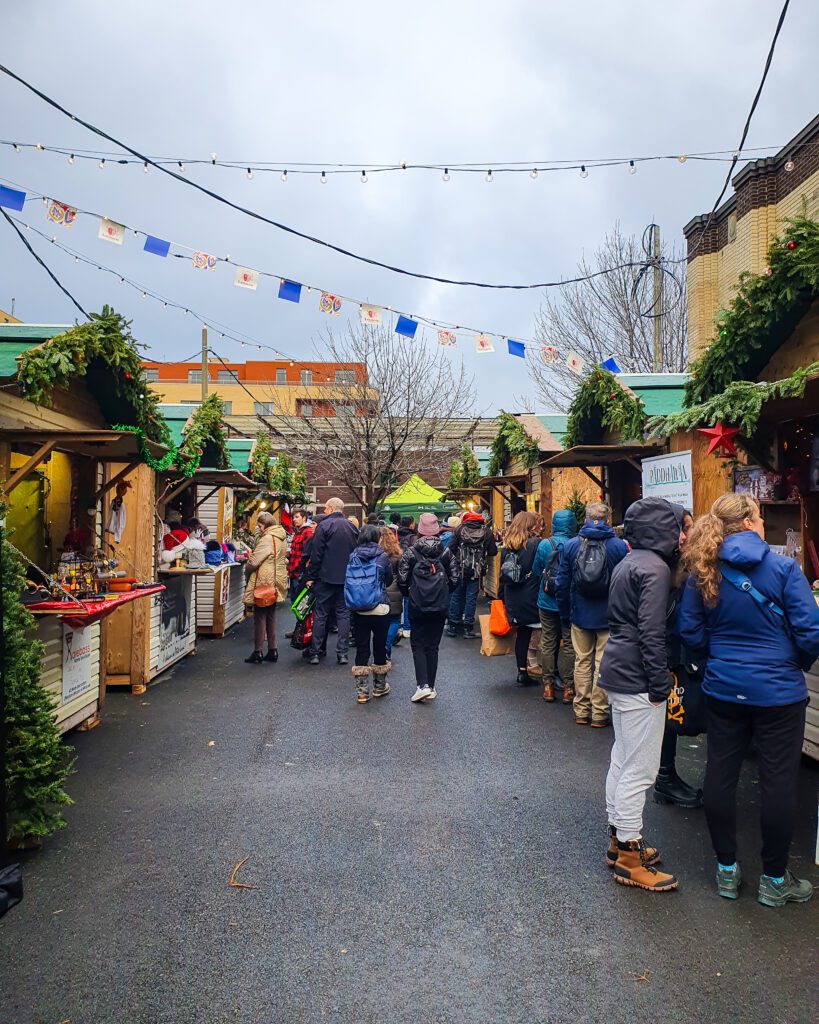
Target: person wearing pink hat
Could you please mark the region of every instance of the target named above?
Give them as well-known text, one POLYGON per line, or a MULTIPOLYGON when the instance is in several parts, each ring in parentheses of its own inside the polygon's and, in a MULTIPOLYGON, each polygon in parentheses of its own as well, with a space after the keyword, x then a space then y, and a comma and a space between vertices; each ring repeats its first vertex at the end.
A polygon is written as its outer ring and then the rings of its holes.
POLYGON ((440 524, 433 513, 423 513, 420 517, 417 529, 418 540, 404 552, 398 566, 399 589, 409 600, 410 642, 413 655, 417 688, 411 699, 416 704, 437 698, 436 683, 439 648, 449 607, 451 593, 458 585, 460 576, 457 562, 440 538, 440 524))

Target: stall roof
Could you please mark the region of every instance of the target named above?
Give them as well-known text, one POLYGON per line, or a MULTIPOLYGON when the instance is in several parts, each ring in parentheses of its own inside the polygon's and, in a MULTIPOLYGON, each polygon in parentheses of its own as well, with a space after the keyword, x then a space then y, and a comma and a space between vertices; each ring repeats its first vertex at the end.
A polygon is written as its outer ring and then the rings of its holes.
POLYGON ((557 441, 562 446, 564 436, 569 418, 567 414, 553 413, 546 413, 542 414, 533 414, 540 423, 557 441))
POLYGON ((647 444, 645 445, 578 445, 552 456, 541 463, 541 467, 591 467, 636 459, 652 457, 663 453, 665 446, 658 444, 647 444))
MULTIPOLYGON (((259 490, 259 485, 247 476, 235 469, 220 470, 207 468, 199 468, 189 479, 192 484, 217 487, 232 487, 236 489, 244 489, 259 490)), ((171 469, 164 472, 163 476, 167 478, 179 478, 180 474, 171 469)))
POLYGON ((626 388, 636 397, 642 401, 646 416, 668 415, 682 410, 685 393, 685 384, 689 377, 688 373, 672 373, 622 373, 617 376, 618 382, 626 388))
MULTIPOLYGON (((49 443, 51 450, 81 455, 105 462, 141 462, 138 439, 133 432, 102 429, 98 430, 0 430, 0 437, 12 445, 26 444, 38 447, 49 443)), ((152 458, 160 459, 168 452, 164 446, 146 439, 146 445, 152 458)))
POLYGON ((230 461, 232 468, 244 472, 249 468, 250 454, 254 443, 254 439, 244 438, 226 438, 226 445, 230 461))
POLYGON ((71 325, 17 324, 5 323, 0 325, 0 377, 12 377, 17 375, 17 358, 27 350, 67 331, 71 325))

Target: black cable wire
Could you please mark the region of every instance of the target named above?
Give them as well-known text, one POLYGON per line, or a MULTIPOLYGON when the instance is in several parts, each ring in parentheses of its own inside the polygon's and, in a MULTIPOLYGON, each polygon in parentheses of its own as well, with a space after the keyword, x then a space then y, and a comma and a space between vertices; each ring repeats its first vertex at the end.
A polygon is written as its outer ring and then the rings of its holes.
POLYGON ((64 108, 61 104, 0 63, 0 71, 23 86, 47 104, 93 133, 105 139, 170 177, 251 218, 268 224, 280 230, 361 262, 405 276, 447 284, 495 290, 528 290, 559 287, 592 279, 639 264, 627 263, 578 277, 530 284, 501 284, 464 280, 456 280, 408 270, 367 257, 269 218, 258 212, 242 206, 211 190, 160 164, 64 108))
POLYGON ((45 271, 53 281, 87 320, 91 319, 90 315, 80 304, 77 300, 59 280, 39 255, 35 251, 13 220, 1 206, 0 211, 29 252, 45 271))

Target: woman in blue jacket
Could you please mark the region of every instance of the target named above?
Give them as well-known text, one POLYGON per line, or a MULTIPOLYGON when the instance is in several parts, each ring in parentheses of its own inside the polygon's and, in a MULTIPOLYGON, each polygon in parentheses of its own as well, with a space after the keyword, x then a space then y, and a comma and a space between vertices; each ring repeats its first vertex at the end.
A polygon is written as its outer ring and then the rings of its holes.
POLYGON ((787 868, 795 815, 798 772, 804 731, 807 691, 803 672, 819 657, 819 610, 805 576, 793 560, 773 553, 764 540, 764 526, 757 503, 745 494, 727 494, 715 500, 710 512, 697 521, 687 541, 684 556, 690 575, 680 606, 679 629, 684 644, 707 659, 702 688, 708 704, 708 749, 704 793, 705 810, 717 861, 717 883, 720 896, 737 898, 741 879, 736 857, 736 790, 742 762, 752 742, 756 746, 760 786, 763 872, 759 882, 758 901, 776 908, 790 902, 806 902, 812 895, 811 882, 795 878, 787 868))
POLYGON ((557 667, 563 685, 562 704, 572 704, 574 697, 574 679, 575 657, 568 620, 562 622, 558 608, 556 590, 556 578, 564 545, 577 534, 577 523, 574 513, 568 509, 561 509, 553 512, 551 536, 541 541, 537 549, 532 571, 539 582, 537 604, 541 626, 540 653, 544 686, 543 699, 549 702, 554 702, 554 680, 557 667), (544 583, 548 580, 550 591, 544 590, 544 583))

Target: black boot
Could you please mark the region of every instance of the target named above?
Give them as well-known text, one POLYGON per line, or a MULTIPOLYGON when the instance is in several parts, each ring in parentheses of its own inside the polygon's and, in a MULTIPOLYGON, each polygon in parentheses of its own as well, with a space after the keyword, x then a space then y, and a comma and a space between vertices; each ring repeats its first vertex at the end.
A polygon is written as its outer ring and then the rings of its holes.
POLYGON ((265 656, 264 660, 267 662, 274 662, 274 663, 278 661, 278 648, 270 648, 265 656))
POLYGON ((464 625, 464 630, 463 635, 465 639, 475 639, 480 637, 480 633, 475 633, 474 628, 474 622, 466 622, 464 625))
POLYGON ((264 659, 261 651, 254 650, 248 658, 244 659, 245 663, 262 663, 264 659))
POLYGON ((673 767, 661 767, 655 782, 654 791, 654 799, 656 803, 677 805, 686 808, 697 808, 703 805, 703 793, 701 789, 696 789, 681 779, 673 767))
POLYGON ((448 621, 446 628, 446 635, 451 638, 456 638, 458 634, 457 629, 455 623, 448 621))
POLYGON ((535 685, 535 681, 531 678, 526 670, 519 667, 516 681, 518 686, 525 687, 535 685))

